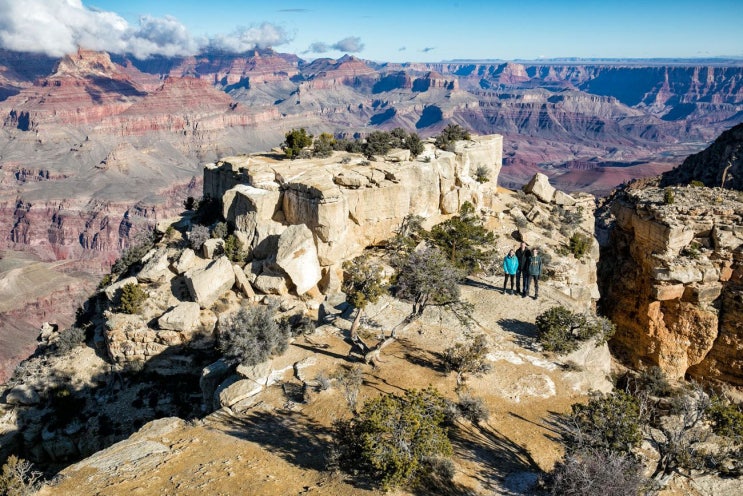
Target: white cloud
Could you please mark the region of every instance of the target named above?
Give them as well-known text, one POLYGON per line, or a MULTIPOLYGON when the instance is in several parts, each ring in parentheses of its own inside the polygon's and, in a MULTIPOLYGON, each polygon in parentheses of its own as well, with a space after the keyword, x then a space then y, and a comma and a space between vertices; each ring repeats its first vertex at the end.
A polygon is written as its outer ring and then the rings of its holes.
POLYGON ((343 39, 332 45, 331 49, 332 48, 339 51, 351 53, 359 52, 363 50, 364 46, 359 37, 352 36, 343 39))
POLYGON ((289 42, 290 38, 284 29, 273 24, 264 22, 258 26, 247 28, 240 28, 228 35, 218 35, 211 38, 209 45, 212 48, 238 53, 257 48, 265 48, 279 45, 289 42))
POLYGON ((138 58, 146 58, 153 55, 176 56, 192 55, 207 47, 211 47, 230 52, 241 52, 252 49, 279 45, 287 42, 289 38, 283 29, 268 23, 255 27, 240 29, 229 35, 221 35, 208 40, 196 40, 176 18, 169 16, 161 17, 141 16, 137 25, 131 25, 116 13, 92 9, 83 5, 82 0, 0 0, 0 47, 16 51, 44 53, 51 56, 60 56, 76 51, 78 47, 121 54, 131 54, 138 58))

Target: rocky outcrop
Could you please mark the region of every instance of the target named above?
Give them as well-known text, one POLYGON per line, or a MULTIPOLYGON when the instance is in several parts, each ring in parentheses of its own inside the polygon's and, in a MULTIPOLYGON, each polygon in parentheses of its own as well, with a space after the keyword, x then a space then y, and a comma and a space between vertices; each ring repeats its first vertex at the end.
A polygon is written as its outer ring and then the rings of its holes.
MULTIPOLYGON (((501 165, 502 137, 495 135, 458 143, 454 152, 435 150, 430 146, 419 160, 372 162, 368 164, 359 155, 336 155, 331 158, 277 162, 267 157, 255 156, 229 157, 206 167, 204 173, 204 193, 222 199, 225 217, 238 230, 246 233, 256 258, 263 258, 276 251, 261 249, 286 237, 283 233, 286 225, 305 225, 312 234, 320 267, 337 264, 360 253, 366 247, 382 243, 391 236, 407 214, 415 214, 428 218, 455 213, 466 200, 484 209, 491 204, 501 165), (481 184, 472 178, 479 166, 489 170, 490 183, 481 184)), ((298 286, 299 291, 306 290, 320 280, 315 271, 309 279, 298 286)), ((284 256, 276 263, 294 279, 291 268, 287 270, 284 256)), ((306 250, 302 255, 313 258, 306 250)))
POLYGON ((666 189, 648 186, 641 188, 627 188, 617 193, 609 204, 611 235, 604 238, 601 260, 602 305, 608 315, 617 325, 617 332, 611 343, 616 354, 635 367, 659 366, 672 378, 691 376, 743 385, 743 328, 739 325, 743 320, 741 300, 743 296, 743 204, 736 193, 689 186, 666 189))
POLYGON ((739 124, 722 134, 706 149, 685 159, 682 164, 663 175, 661 186, 687 184, 693 181, 698 181, 709 187, 723 187, 743 191, 743 124, 739 124))

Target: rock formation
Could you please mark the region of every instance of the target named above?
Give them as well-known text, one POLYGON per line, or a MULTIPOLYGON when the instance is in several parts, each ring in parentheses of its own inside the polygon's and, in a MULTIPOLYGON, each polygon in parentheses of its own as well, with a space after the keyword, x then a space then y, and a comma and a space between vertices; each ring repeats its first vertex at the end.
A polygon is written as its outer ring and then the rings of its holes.
POLYGON ((639 185, 619 191, 609 202, 611 225, 610 235, 603 239, 600 279, 602 286, 602 306, 618 328, 612 343, 615 353, 634 367, 660 366, 670 377, 679 378, 686 376, 743 385, 743 305, 743 203, 738 192, 689 186, 662 189, 653 185, 639 185))

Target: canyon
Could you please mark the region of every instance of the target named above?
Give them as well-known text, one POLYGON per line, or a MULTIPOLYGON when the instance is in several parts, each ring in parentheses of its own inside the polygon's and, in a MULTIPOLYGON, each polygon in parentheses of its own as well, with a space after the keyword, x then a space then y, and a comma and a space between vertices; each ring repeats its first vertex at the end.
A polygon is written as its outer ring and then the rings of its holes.
MULTIPOLYGON (((328 132, 340 137, 363 137, 372 130, 400 127, 431 137, 449 123, 460 124, 478 134, 500 133, 504 138, 503 165, 498 184, 517 189, 538 171, 544 172, 559 189, 607 194, 616 185, 636 177, 659 174, 702 148, 723 130, 743 120, 743 68, 735 62, 633 65, 619 62, 456 62, 433 64, 379 64, 350 56, 306 62, 295 55, 260 49, 239 55, 209 54, 180 58, 130 59, 82 50, 59 59, 0 50, 0 247, 6 260, 21 252, 32 253, 53 272, 80 280, 69 288, 89 286, 88 279, 102 276, 119 253, 156 222, 180 214, 184 198, 201 194, 201 166, 225 156, 270 149, 280 143, 288 129, 304 127, 313 133, 328 132)), ((44 299, 46 308, 70 322, 82 294, 70 300, 29 294, 29 302, 44 299)), ((12 329, 13 341, 24 335, 24 351, 33 345, 36 328, 12 329)), ((2 313, 0 327, 11 326, 12 315, 2 313)), ((22 357, 23 353, 2 359, 11 362, 22 357)))

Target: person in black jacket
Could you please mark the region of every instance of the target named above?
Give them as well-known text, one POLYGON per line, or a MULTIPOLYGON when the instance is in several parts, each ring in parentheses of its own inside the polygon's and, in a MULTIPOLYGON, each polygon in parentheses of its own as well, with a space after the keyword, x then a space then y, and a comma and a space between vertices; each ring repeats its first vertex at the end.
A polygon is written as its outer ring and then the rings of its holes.
POLYGON ((531 256, 531 252, 527 247, 526 242, 521 242, 520 247, 517 249, 515 254, 518 260, 518 269, 516 275, 516 292, 522 294, 520 295, 525 296, 528 288, 528 272, 527 267, 531 256), (523 282, 523 292, 522 289, 522 280, 523 282))
POLYGON ((538 248, 534 247, 532 251, 527 268, 527 276, 525 280, 525 290, 523 296, 527 296, 529 292, 529 280, 533 281, 535 292, 534 299, 538 298, 539 287, 538 283, 542 273, 542 258, 539 252, 538 248))

